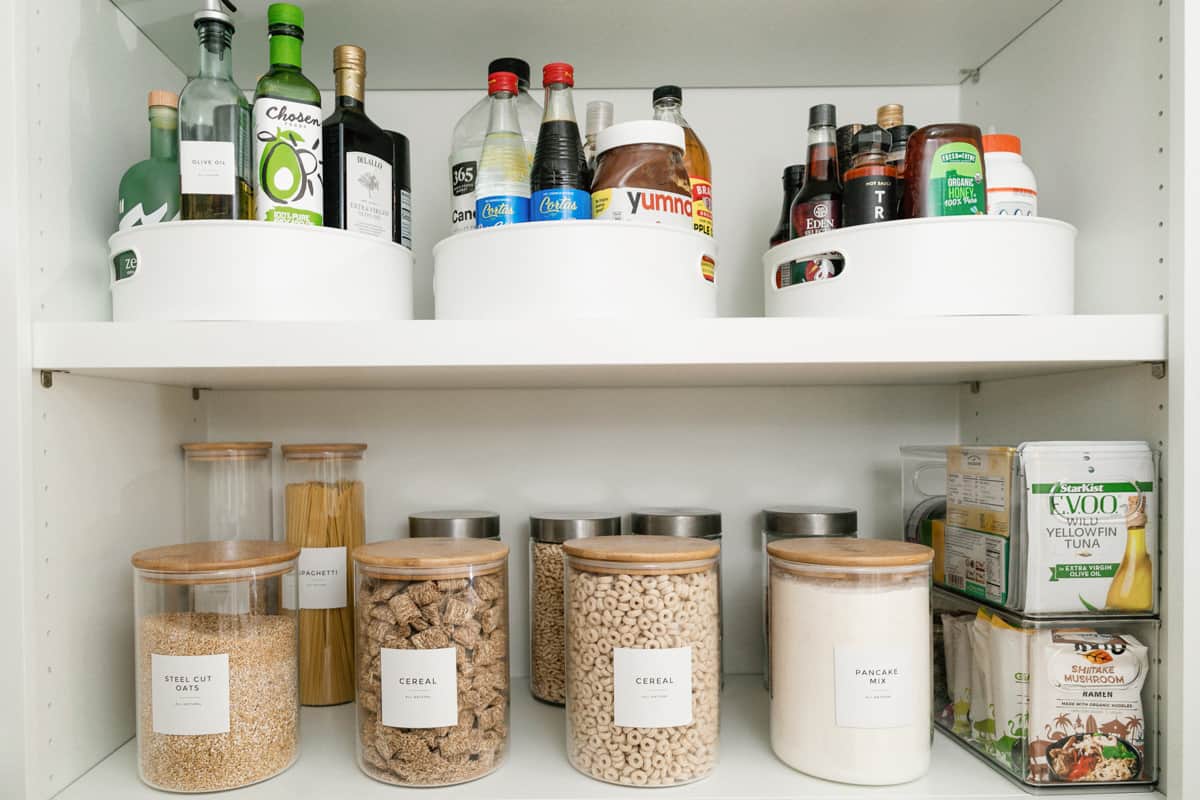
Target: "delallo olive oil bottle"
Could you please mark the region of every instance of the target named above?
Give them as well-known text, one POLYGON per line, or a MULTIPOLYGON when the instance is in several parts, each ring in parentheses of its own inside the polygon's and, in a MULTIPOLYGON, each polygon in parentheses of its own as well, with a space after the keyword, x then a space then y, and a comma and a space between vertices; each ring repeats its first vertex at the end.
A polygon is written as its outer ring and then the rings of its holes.
POLYGON ((257 219, 263 221, 321 226, 323 222, 322 117, 319 89, 301 72, 301 49, 303 38, 304 14, 299 7, 285 3, 273 3, 268 8, 270 68, 257 84, 253 109, 254 129, 255 206, 257 219))

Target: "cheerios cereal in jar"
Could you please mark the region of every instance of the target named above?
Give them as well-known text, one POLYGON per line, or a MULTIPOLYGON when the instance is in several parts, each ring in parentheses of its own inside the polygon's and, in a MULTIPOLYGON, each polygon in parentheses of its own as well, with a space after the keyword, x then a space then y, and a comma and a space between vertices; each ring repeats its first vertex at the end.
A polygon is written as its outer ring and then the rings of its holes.
POLYGON ((718 750, 720 673, 720 614, 717 563, 721 544, 710 540, 650 535, 598 537, 565 542, 567 755, 574 768, 598 780, 629 786, 668 786, 688 783, 708 776, 716 765, 718 750))

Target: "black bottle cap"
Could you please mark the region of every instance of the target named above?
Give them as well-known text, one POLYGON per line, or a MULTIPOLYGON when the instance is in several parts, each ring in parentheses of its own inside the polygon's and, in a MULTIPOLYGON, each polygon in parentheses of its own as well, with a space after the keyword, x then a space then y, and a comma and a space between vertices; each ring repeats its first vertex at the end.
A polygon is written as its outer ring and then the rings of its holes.
POLYGON ((806 164, 794 164, 786 167, 783 173, 783 180, 786 185, 794 185, 798 186, 803 183, 806 170, 806 164))
POLYGON ((660 99, 671 98, 682 101, 682 90, 679 86, 673 85, 663 85, 654 89, 652 95, 652 101, 656 104, 660 99))
POLYGON ((907 141, 913 133, 917 130, 916 126, 904 124, 888 128, 888 132, 891 137, 891 146, 894 149, 900 146, 906 146, 907 141))
POLYGON ((492 60, 488 66, 488 75, 498 72, 511 72, 517 76, 519 87, 527 89, 530 84, 530 66, 524 59, 507 57, 492 60))
POLYGON ((852 153, 856 155, 860 153, 872 152, 879 153, 886 153, 890 150, 892 138, 890 133, 876 125, 870 125, 863 128, 852 138, 852 153))
POLYGON ((809 114, 809 128, 820 127, 825 126, 836 127, 836 106, 832 104, 819 104, 810 107, 809 114))

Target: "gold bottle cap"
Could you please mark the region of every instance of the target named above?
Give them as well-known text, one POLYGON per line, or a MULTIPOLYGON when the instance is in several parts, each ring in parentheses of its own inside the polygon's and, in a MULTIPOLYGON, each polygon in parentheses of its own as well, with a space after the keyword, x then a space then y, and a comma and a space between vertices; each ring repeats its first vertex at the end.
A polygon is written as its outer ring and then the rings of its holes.
POLYGON ((365 49, 354 45, 340 45, 334 48, 333 57, 334 70, 347 69, 365 73, 365 49))
POLYGON ((148 106, 152 107, 157 106, 162 106, 174 109, 178 108, 179 99, 177 94, 173 92, 165 90, 151 90, 148 95, 148 106))
POLYGON ((887 104, 877 108, 877 125, 886 130, 899 125, 903 124, 904 107, 900 104, 887 104))

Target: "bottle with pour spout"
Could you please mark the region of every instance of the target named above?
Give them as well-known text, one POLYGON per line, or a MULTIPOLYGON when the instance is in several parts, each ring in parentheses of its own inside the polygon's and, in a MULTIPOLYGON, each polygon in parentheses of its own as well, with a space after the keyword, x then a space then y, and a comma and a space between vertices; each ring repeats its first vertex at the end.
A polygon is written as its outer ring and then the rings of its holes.
POLYGON ((1152 611, 1154 604, 1153 568, 1146 544, 1146 533, 1147 517, 1145 511, 1145 496, 1128 499, 1128 511, 1126 516, 1127 534, 1125 553, 1109 587, 1105 605, 1105 609, 1132 612, 1152 611))
POLYGON ((249 220, 254 218, 252 178, 251 106, 233 78, 232 40, 235 30, 231 14, 237 8, 227 0, 203 0, 201 9, 194 14, 193 23, 199 41, 199 62, 196 74, 189 79, 180 95, 178 106, 179 128, 179 158, 181 185, 181 219, 186 220, 249 220))
POLYGON ((510 72, 497 72, 489 76, 489 94, 491 101, 489 124, 479 161, 478 177, 476 181, 475 221, 476 227, 489 227, 529 221, 530 173, 515 100, 518 89, 517 76, 510 72))

